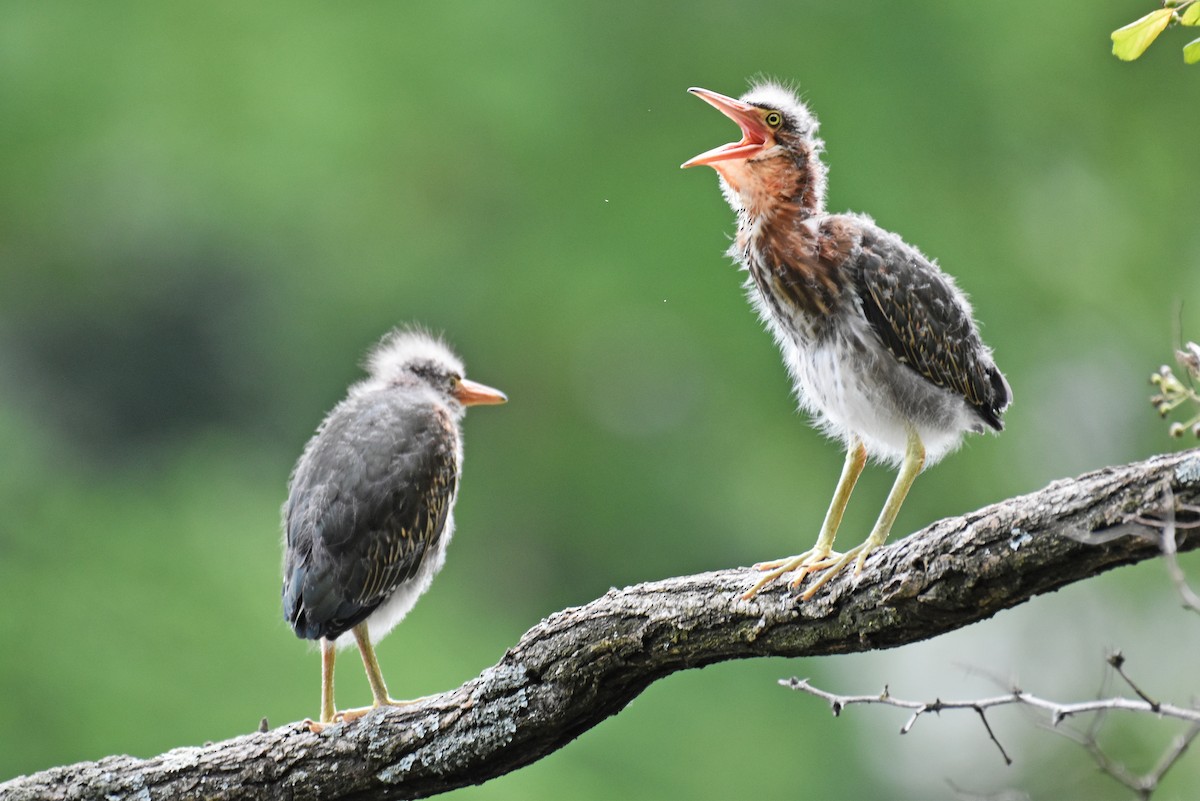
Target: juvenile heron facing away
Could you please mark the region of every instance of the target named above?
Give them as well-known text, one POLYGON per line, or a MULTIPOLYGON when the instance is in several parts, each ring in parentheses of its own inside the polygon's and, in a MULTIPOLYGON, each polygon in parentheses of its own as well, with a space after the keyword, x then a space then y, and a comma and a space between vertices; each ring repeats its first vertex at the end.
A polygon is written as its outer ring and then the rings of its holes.
POLYGON ((1002 430, 1001 416, 1011 400, 1011 390, 979 335, 969 303, 950 277, 912 246, 860 214, 828 214, 824 205, 826 171, 815 117, 790 89, 764 82, 737 100, 699 87, 689 90, 736 122, 742 130, 742 140, 703 152, 682 166, 710 165, 718 172, 723 193, 737 214, 739 228, 729 252, 748 272, 750 298, 778 342, 802 407, 814 414, 823 429, 846 444, 845 465, 814 548, 797 556, 757 565, 768 573, 743 596, 748 599, 776 578, 795 571, 790 585, 796 589, 810 572, 825 571, 802 595, 806 600, 853 559, 859 571, 869 553, 885 541, 916 475, 957 446, 966 431, 1002 430), (900 464, 899 474, 867 541, 841 554, 831 549, 847 503, 868 456, 900 464))
POLYGON ((366 364, 369 376, 349 388, 348 395, 325 417, 294 468, 283 513, 285 544, 282 597, 284 617, 300 638, 321 640, 322 678, 320 724, 309 724, 316 732, 330 722, 352 720, 379 706, 405 704, 389 697, 373 648, 411 609, 442 566, 453 529, 452 515, 462 461, 461 420, 468 405, 505 403, 504 393, 465 379, 462 361, 441 341, 417 329, 397 329, 385 336, 369 354, 366 364), (333 689, 335 649, 354 642, 359 648, 373 696, 372 707, 335 712, 333 689))

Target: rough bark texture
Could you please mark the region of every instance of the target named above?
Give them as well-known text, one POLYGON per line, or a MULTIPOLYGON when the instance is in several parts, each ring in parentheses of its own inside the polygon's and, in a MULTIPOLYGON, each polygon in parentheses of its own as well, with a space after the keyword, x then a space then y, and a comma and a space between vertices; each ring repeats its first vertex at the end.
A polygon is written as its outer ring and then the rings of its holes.
MULTIPOLYGON (((668 579, 612 591, 589 604, 556 613, 533 627, 492 667, 460 687, 408 707, 383 710, 316 735, 297 723, 203 747, 181 747, 148 760, 121 756, 56 768, 0 784, 0 799, 373 799, 422 797, 490 779, 541 758, 624 707, 653 681, 680 670, 727 660, 760 656, 813 656, 895 647, 954 630, 1073 582, 1159 554, 1159 530, 1134 519, 1180 514, 1180 521, 1196 517, 1184 508, 1200 504, 1200 450, 1192 450, 1056 482, 1036 493, 1008 500, 964 516, 945 519, 872 555, 861 577, 840 576, 810 602, 801 603, 777 583, 749 602, 738 598, 757 575, 747 568, 668 579)), ((1200 529, 1179 527, 1178 550, 1200 548, 1200 529)))

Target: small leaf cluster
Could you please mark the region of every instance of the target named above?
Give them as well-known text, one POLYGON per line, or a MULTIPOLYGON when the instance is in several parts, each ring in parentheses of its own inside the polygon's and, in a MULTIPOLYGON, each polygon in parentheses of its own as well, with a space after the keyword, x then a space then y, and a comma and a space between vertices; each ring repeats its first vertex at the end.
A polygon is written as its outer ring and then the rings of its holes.
POLYGON ((1176 351, 1176 360, 1185 371, 1188 379, 1186 383, 1178 378, 1170 366, 1164 365, 1151 376, 1151 383, 1159 389, 1159 393, 1151 397, 1151 403, 1164 419, 1169 413, 1181 405, 1191 403, 1196 407, 1196 413, 1186 422, 1173 422, 1168 430, 1172 437, 1181 437, 1189 429, 1194 436, 1200 439, 1200 395, 1195 388, 1195 382, 1200 380, 1200 345, 1194 342, 1188 342, 1183 350, 1176 351))
MULTIPOLYGON (((1200 0, 1164 0, 1162 8, 1152 12, 1112 32, 1113 54, 1123 61, 1136 60, 1166 28, 1173 25, 1200 26, 1200 0)), ((1200 38, 1196 38, 1183 47, 1184 62, 1188 64, 1200 63, 1200 38)))

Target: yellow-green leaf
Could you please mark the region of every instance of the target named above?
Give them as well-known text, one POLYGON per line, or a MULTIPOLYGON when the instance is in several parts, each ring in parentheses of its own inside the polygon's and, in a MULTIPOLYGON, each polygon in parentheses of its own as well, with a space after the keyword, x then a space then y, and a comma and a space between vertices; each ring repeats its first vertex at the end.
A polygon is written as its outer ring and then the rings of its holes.
POLYGON ((1113 54, 1122 60, 1130 61, 1139 57, 1170 22, 1173 12, 1171 8, 1163 8, 1152 12, 1135 21, 1112 32, 1113 54))
POLYGON ((1186 64, 1195 64, 1200 62, 1200 37, 1184 46, 1183 50, 1184 58, 1186 64))
POLYGON ((1195 26, 1200 25, 1200 3, 1194 2, 1186 8, 1180 17, 1181 24, 1187 26, 1195 26))

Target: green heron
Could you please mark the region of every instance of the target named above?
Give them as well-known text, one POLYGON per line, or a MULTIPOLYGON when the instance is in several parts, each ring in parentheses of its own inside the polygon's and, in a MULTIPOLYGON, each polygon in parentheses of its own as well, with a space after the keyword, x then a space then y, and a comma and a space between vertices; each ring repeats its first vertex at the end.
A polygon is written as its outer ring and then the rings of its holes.
POLYGON ((379 706, 405 704, 390 698, 372 647, 407 614, 441 568, 453 529, 452 515, 462 461, 461 420, 468 405, 505 403, 503 392, 465 379, 463 364, 445 343, 417 329, 397 329, 385 336, 366 358, 367 378, 351 386, 346 397, 325 417, 294 468, 283 513, 285 540, 282 599, 285 618, 300 638, 321 641, 322 681, 320 724, 309 723, 314 732, 335 720, 350 721, 379 706), (333 698, 334 649, 355 642, 359 648, 373 697, 373 706, 336 713, 333 698))
POLYGON ((846 444, 844 468, 814 547, 798 556, 755 565, 766 573, 744 596, 747 600, 778 577, 795 572, 790 588, 797 589, 809 573, 825 571, 801 596, 806 600, 854 559, 859 573, 868 555, 885 542, 912 483, 921 470, 957 447, 966 431, 1003 430, 1001 416, 1011 401, 1011 389, 980 337, 968 301, 951 278, 915 248, 860 214, 829 214, 824 205, 826 174, 816 118, 791 90, 773 83, 762 83, 737 100, 703 88, 688 89, 740 125, 742 140, 701 153, 681 166, 710 165, 717 171, 725 198, 737 213, 738 229, 729 253, 748 273, 747 290, 752 303, 779 345, 801 407, 813 415, 824 432, 846 444), (851 492, 869 457, 899 465, 898 475, 869 537, 861 544, 841 554, 832 547, 851 492))

